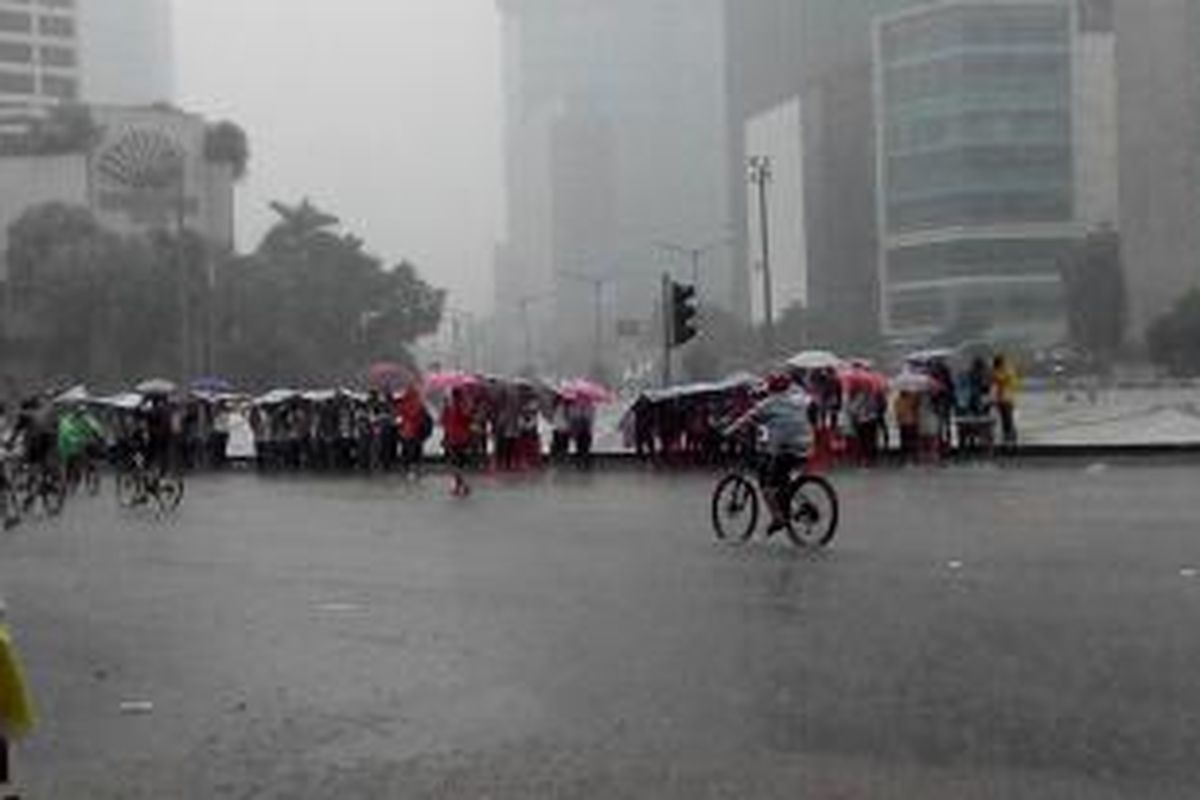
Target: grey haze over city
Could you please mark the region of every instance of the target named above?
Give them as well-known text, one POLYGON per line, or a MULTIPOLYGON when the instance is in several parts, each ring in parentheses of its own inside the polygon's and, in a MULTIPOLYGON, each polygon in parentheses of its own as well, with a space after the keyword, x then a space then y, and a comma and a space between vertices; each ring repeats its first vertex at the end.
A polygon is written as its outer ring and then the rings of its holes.
POLYGON ((254 245, 275 218, 266 205, 273 200, 293 201, 304 195, 344 217, 347 225, 388 261, 410 258, 433 280, 453 290, 452 303, 478 311, 490 309, 493 254, 502 226, 500 66, 498 14, 494 0, 344 0, 334 3, 305 0, 160 0, 174 3, 178 103, 189 110, 237 121, 247 129, 253 153, 249 176, 239 196, 239 241, 246 248, 254 245))

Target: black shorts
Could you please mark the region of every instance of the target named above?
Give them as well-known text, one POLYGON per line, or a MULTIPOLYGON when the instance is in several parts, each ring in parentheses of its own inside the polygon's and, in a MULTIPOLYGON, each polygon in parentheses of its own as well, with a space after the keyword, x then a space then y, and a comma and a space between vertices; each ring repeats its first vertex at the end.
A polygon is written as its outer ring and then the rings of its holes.
POLYGON ((804 465, 805 459, 801 454, 785 452, 765 457, 760 471, 759 480, 764 489, 784 489, 790 481, 792 473, 804 465))

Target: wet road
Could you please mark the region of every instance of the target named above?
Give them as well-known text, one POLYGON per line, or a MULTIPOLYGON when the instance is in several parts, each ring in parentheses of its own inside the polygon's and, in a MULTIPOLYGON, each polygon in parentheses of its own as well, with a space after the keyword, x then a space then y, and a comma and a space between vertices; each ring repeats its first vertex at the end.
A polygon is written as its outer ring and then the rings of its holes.
POLYGON ((713 544, 706 519, 710 478, 621 475, 485 483, 468 502, 451 501, 444 482, 275 480, 236 476, 192 481, 182 514, 170 522, 118 510, 110 497, 73 503, 63 521, 29 526, 0 540, 0 578, 45 719, 17 762, 31 796, 54 798, 795 798, 1195 798, 1200 790, 1200 515, 1193 467, 983 468, 839 475, 846 519, 834 551, 819 557, 799 555, 782 542, 731 548, 713 544))

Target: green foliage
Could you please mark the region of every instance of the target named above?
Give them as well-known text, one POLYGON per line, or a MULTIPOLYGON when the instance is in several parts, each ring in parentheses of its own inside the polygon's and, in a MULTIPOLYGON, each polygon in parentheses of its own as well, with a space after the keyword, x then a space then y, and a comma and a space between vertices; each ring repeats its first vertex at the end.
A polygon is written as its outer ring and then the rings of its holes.
POLYGON ((363 249, 362 240, 336 232, 337 218, 320 211, 306 200, 297 206, 273 205, 280 218, 252 256, 231 261, 221 267, 217 294, 226 305, 218 312, 218 338, 224 354, 217 359, 226 376, 248 385, 292 383, 333 384, 354 380, 371 361, 412 362, 407 348, 414 340, 437 331, 445 304, 445 292, 428 285, 407 261, 389 269, 363 249))
POLYGON ((8 252, 14 296, 35 327, 34 346, 43 378, 107 383, 173 371, 177 360, 178 334, 173 321, 179 317, 173 268, 164 269, 163 264, 173 264, 160 245, 140 237, 123 237, 102 229, 87 209, 56 204, 32 207, 10 226, 8 252))
POLYGON ((86 209, 53 204, 32 208, 11 226, 8 253, 14 288, 37 327, 36 347, 44 378, 88 382, 99 385, 127 384, 150 375, 169 375, 187 379, 202 368, 203 340, 211 340, 214 371, 248 388, 289 384, 334 385, 360 378, 369 363, 382 360, 411 363, 407 345, 439 328, 446 293, 427 284, 409 262, 388 269, 364 250, 361 241, 333 230, 336 220, 305 203, 295 207, 279 206, 280 220, 252 256, 216 259, 193 233, 122 237, 101 228, 86 209), (193 336, 189 357, 192 375, 182 375, 181 337, 185 310, 193 336))
POLYGON ((1200 290, 1193 289, 1181 298, 1170 312, 1157 319, 1147 331, 1147 343, 1150 356, 1154 363, 1166 368, 1173 375, 1191 377, 1200 375, 1200 290))
POLYGON ((212 163, 227 164, 232 168, 235 180, 241 180, 245 175, 248 167, 250 152, 247 134, 241 127, 231 121, 222 121, 208 127, 205 133, 204 152, 206 160, 212 163))
POLYGON ((1060 262, 1060 271, 1064 286, 1069 331, 1072 344, 1098 356, 1103 361, 1108 361, 1119 351, 1125 340, 1128 314, 1127 295, 1119 235, 1111 229, 1105 228, 1091 232, 1066 252, 1060 262))

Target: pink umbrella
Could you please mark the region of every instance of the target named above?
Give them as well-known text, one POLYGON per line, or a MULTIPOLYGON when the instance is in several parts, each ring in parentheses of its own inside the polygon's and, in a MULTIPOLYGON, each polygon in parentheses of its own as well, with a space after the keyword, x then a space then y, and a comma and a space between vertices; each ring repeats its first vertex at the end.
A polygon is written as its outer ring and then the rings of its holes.
POLYGON ((426 391, 437 392, 451 391, 455 389, 480 385, 480 380, 478 376, 460 371, 449 371, 430 374, 426 378, 425 383, 426 391))
POLYGON ((576 379, 563 383, 558 390, 559 394, 564 398, 570 401, 583 401, 601 404, 610 403, 616 401, 616 396, 604 386, 585 379, 576 379))
POLYGON ((410 383, 414 380, 414 374, 411 369, 401 364, 390 362, 379 362, 372 365, 368 371, 368 380, 372 386, 390 391, 410 383))

